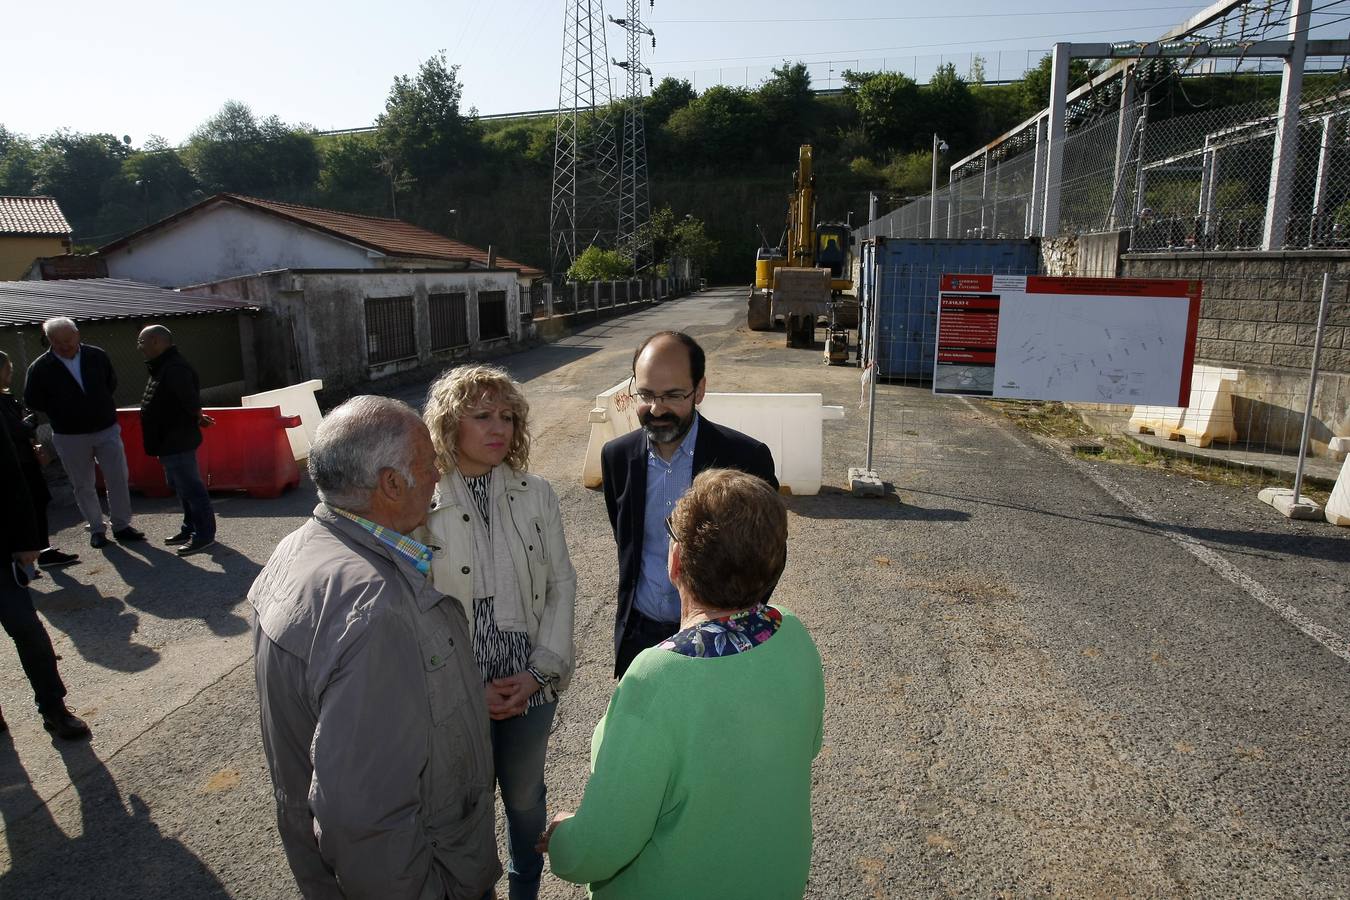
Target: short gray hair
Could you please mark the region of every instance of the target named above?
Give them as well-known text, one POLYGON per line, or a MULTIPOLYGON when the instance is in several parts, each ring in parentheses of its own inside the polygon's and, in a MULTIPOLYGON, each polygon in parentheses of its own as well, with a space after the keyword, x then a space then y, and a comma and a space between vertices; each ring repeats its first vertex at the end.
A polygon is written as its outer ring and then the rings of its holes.
POLYGON ((78 333, 78 327, 73 319, 65 316, 61 316, 46 319, 42 325, 42 329, 45 336, 50 337, 54 331, 65 330, 69 330, 78 333))
POLYGON ((328 505, 356 512, 367 512, 371 495, 383 470, 392 468, 413 485, 412 463, 415 452, 413 439, 418 430, 427 433, 420 416, 407 403, 387 397, 363 395, 349 399, 330 412, 317 428, 309 453, 308 470, 322 501, 328 505))

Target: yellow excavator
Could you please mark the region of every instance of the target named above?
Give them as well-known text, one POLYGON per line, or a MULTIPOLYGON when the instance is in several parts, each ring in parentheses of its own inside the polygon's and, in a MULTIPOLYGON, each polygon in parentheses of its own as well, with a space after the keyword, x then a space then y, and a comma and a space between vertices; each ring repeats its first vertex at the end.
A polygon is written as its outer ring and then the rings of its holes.
POLYGON ((772 330, 780 320, 786 333, 788 347, 811 347, 814 342, 815 327, 823 320, 828 329, 825 354, 831 363, 847 361, 848 312, 856 313, 840 295, 852 289, 851 229, 844 223, 816 223, 815 218, 815 179, 812 169, 812 146, 800 145, 798 167, 793 177, 793 191, 789 194, 786 228, 778 248, 763 246, 757 251, 755 279, 747 303, 747 326, 753 330, 772 330))

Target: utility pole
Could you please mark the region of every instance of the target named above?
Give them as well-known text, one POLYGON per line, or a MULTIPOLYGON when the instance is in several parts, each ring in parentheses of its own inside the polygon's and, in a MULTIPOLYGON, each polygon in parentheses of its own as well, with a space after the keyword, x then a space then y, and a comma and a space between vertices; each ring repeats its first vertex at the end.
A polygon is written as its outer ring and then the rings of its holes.
POLYGON ((639 232, 650 218, 650 205, 643 110, 644 91, 642 80, 644 75, 650 80, 653 73, 641 63, 641 44, 644 36, 649 36, 655 48, 655 33, 640 21, 640 0, 628 0, 626 17, 619 19, 610 17, 610 21, 624 28, 626 33, 627 58, 623 61, 613 60, 614 65, 627 71, 627 90, 624 109, 624 127, 620 161, 617 246, 623 248, 631 255, 635 272, 645 263, 648 248, 641 246, 639 232))
POLYGON ((565 7, 558 112, 555 124, 555 157, 550 216, 551 275, 559 279, 588 245, 612 246, 617 227, 618 181, 618 158, 613 126, 606 114, 611 100, 602 0, 570 0, 565 7))

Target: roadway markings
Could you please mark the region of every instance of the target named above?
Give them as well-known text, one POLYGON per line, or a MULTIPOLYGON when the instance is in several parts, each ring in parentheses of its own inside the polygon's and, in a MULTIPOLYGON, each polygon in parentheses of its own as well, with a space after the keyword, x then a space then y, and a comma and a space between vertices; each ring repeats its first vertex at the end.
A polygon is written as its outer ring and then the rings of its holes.
MULTIPOLYGON (((1225 580, 1237 587, 1343 661, 1350 664, 1350 640, 1333 630, 1310 620, 1292 604, 1239 569, 1220 554, 1192 536, 1174 530, 1152 513, 1145 503, 1112 481, 1089 464, 1050 442, 1040 442, 1081 472, 1110 496, 1140 519, 1158 527, 1161 532, 1225 580)), ((1014 426, 998 429, 1026 450, 1031 449, 1014 426)), ((980 410, 966 398, 962 397, 962 401, 975 412, 980 410)))
POLYGON ((1350 641, 1335 631, 1310 620, 1293 605, 1242 571, 1218 553, 1193 536, 1172 530, 1151 513, 1144 503, 1080 460, 1072 459, 1073 463, 1099 487, 1141 519, 1160 527, 1164 534, 1223 578, 1236 586, 1342 660, 1350 664, 1350 641))

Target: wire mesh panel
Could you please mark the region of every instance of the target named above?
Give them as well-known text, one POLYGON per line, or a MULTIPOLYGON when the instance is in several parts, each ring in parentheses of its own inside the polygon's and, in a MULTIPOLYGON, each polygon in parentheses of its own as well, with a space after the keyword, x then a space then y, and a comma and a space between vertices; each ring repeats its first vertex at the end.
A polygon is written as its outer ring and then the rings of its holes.
POLYGON ((365 300, 366 340, 368 364, 373 366, 393 361, 415 357, 417 353, 414 323, 414 305, 412 296, 369 298, 365 300))
POLYGON ((429 295, 428 302, 432 351, 439 351, 467 346, 469 342, 467 294, 462 292, 453 293, 434 293, 429 295))
POLYGON ((507 308, 507 297, 505 291, 479 291, 478 299, 479 339, 483 341, 509 337, 509 330, 507 308))

